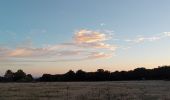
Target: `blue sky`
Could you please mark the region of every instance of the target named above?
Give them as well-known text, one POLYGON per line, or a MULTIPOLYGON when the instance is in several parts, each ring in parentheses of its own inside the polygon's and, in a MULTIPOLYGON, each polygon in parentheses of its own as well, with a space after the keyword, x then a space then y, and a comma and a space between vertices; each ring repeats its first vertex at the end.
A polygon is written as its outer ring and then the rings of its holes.
POLYGON ((50 73, 63 73, 70 69, 76 70, 79 69, 83 69, 87 71, 94 71, 99 68, 103 68, 111 70, 128 70, 136 67, 143 66, 150 68, 160 65, 169 65, 170 48, 168 43, 170 43, 170 11, 169 0, 142 0, 140 1, 134 0, 74 0, 70 1, 66 0, 18 0, 13 1, 9 0, 0 0, 0 57, 1 75, 7 69, 14 69, 12 70, 22 69, 35 75, 40 75, 45 72, 50 73))

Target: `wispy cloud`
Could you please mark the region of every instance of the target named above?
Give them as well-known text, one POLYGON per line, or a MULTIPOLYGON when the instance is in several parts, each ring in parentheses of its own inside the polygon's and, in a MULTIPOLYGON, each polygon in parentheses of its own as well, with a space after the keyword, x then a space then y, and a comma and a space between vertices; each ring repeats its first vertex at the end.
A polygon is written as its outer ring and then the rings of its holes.
POLYGON ((166 36, 164 37, 169 36, 170 36, 170 32, 164 32, 162 33, 166 36))
POLYGON ((117 47, 117 46, 110 44, 106 43, 107 40, 111 39, 111 36, 105 33, 97 31, 83 29, 83 30, 76 31, 74 34, 72 42, 67 42, 59 44, 53 45, 47 45, 43 47, 33 47, 31 41, 29 41, 23 44, 29 44, 29 46, 25 47, 27 46, 20 45, 15 48, 0 48, 0 57, 2 58, 11 59, 11 58, 15 60, 16 59, 25 59, 22 61, 49 61, 50 58, 50 61, 70 60, 76 59, 74 60, 85 59, 90 59, 107 58, 112 56, 117 47))
POLYGON ((113 56, 113 54, 111 53, 97 52, 92 52, 88 57, 88 59, 92 59, 105 58, 109 58, 113 56))
POLYGON ((170 36, 170 32, 162 32, 164 33, 153 35, 155 36, 144 36, 146 37, 142 36, 138 36, 137 38, 133 39, 127 39, 124 41, 129 42, 137 43, 146 42, 152 42, 158 40, 163 39, 170 36))
POLYGON ((8 56, 13 57, 21 57, 32 56, 33 55, 33 51, 30 49, 20 48, 16 48, 16 49, 9 52, 8 56))

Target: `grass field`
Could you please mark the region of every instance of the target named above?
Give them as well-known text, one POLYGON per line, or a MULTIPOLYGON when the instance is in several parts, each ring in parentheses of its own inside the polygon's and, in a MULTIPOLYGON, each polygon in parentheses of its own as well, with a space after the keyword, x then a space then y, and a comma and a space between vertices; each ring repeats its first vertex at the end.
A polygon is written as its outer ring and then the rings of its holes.
POLYGON ((48 83, 50 82, 38 83, 0 83, 0 100, 170 100, 170 82, 168 81, 119 81, 115 82, 56 82, 48 83))

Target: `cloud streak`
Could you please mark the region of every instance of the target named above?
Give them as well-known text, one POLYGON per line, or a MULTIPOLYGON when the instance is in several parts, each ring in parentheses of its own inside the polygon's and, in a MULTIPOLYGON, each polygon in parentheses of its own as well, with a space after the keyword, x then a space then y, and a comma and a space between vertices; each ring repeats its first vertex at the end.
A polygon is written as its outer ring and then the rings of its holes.
POLYGON ((170 36, 170 32, 163 32, 163 33, 155 35, 155 36, 146 37, 142 36, 138 36, 137 38, 133 39, 127 39, 124 41, 128 42, 137 43, 147 42, 151 42, 163 39, 170 36))
POLYGON ((110 58, 114 55, 112 53, 108 53, 100 52, 92 52, 88 57, 88 59, 92 59, 101 58, 110 58))

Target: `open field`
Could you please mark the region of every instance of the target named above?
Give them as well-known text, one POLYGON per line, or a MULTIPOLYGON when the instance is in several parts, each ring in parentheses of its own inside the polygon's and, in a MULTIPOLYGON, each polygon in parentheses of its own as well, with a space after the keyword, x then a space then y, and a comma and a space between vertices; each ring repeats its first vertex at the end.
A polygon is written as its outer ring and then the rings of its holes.
POLYGON ((119 81, 115 82, 56 82, 48 83, 50 82, 42 83, 0 83, 0 100, 170 100, 170 82, 168 81, 119 81))

